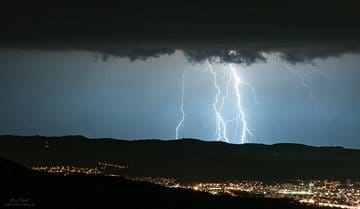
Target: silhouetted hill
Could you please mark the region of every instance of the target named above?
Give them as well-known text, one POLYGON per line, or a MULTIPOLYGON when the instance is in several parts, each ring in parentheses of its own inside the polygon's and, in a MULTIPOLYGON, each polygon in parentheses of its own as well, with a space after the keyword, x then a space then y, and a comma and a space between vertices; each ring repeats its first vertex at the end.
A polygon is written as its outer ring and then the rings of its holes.
POLYGON ((277 144, 273 145, 253 144, 236 145, 219 142, 206 142, 192 139, 161 141, 157 140, 145 140, 129 141, 109 139, 88 139, 81 136, 51 137, 35 136, 31 137, 9 136, 0 136, 0 157, 8 159, 29 167, 44 165, 71 165, 85 167, 93 167, 98 166, 98 162, 114 163, 129 166, 121 171, 124 176, 134 177, 139 176, 172 177, 184 182, 239 180, 286 181, 290 179, 335 179, 358 178, 360 171, 360 150, 346 149, 339 147, 315 147, 297 144, 277 144), (45 141, 49 142, 49 149, 44 148, 45 141))
POLYGON ((155 208, 159 209, 178 208, 194 208, 198 209, 205 208, 235 208, 239 209, 244 208, 264 209, 287 208, 310 209, 315 207, 304 206, 285 199, 243 198, 238 198, 227 196, 213 195, 201 192, 197 192, 185 189, 171 189, 149 183, 131 181, 120 177, 92 176, 75 175, 73 176, 57 176, 28 170, 20 166, 0 158, 0 207, 7 206, 26 206, 46 208, 71 208, 75 207, 84 208, 131 208, 135 209, 140 208, 155 208))

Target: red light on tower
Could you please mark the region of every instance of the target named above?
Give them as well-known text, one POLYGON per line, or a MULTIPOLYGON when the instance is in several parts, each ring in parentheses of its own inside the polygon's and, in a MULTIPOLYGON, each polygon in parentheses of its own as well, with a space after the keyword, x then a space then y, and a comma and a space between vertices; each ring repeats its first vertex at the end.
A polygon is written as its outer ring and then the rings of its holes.
POLYGON ((47 141, 45 141, 45 143, 43 147, 46 149, 49 149, 49 142, 47 141))

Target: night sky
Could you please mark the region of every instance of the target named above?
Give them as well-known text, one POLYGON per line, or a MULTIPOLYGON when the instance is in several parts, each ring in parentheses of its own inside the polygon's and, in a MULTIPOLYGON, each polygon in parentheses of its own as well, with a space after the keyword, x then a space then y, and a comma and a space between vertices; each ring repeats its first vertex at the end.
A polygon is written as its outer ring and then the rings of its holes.
MULTIPOLYGON (((0 53, 0 134, 57 136, 66 135, 82 135, 93 138, 108 137, 123 139, 174 139, 176 127, 181 119, 182 78, 184 78, 184 106, 185 118, 179 130, 179 138, 198 138, 204 140, 217 140, 216 117, 213 106, 217 92, 214 82, 214 76, 211 72, 207 61, 190 61, 181 50, 154 58, 129 60, 125 57, 111 57, 103 60, 97 52, 81 51, 58 51, 2 49, 0 53)), ((241 98, 241 108, 244 113, 247 125, 253 136, 247 134, 245 142, 270 144, 285 142, 300 143, 318 146, 336 145, 355 148, 360 148, 359 132, 360 108, 360 87, 359 54, 346 53, 340 56, 332 56, 322 59, 316 58, 308 62, 291 63, 275 52, 263 54, 266 59, 247 64, 232 64, 241 82, 239 87, 241 98)), ((230 67, 227 62, 213 63, 210 63, 217 76, 218 85, 221 89, 220 99, 224 96, 227 78, 230 67)), ((231 88, 221 113, 222 117, 230 119, 237 114, 235 90, 231 88)), ((241 122, 235 137, 235 122, 228 125, 229 143, 241 143, 239 133, 243 127, 241 122)))

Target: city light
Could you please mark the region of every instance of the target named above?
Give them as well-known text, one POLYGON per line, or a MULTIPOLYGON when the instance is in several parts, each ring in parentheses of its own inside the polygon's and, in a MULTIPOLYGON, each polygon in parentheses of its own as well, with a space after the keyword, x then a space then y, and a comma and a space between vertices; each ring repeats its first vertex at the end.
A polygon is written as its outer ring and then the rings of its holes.
MULTIPOLYGON (((292 199, 300 203, 305 204, 320 206, 334 207, 348 209, 360 209, 360 179, 354 180, 348 179, 344 182, 332 180, 313 180, 309 181, 301 180, 293 180, 288 183, 266 183, 259 181, 245 181, 223 182, 201 182, 193 184, 182 184, 174 178, 160 177, 136 177, 128 179, 135 181, 140 181, 149 182, 171 188, 180 188, 191 189, 197 191, 207 192, 214 195, 223 194, 234 196, 240 196, 245 195, 269 198, 287 198, 292 199)), ((65 176, 78 174, 93 175, 99 175, 117 177, 119 176, 124 177, 123 173, 124 169, 128 169, 128 165, 111 163, 99 162, 97 167, 89 168, 85 168, 73 166, 59 166, 45 167, 47 166, 32 167, 33 170, 51 173, 65 176)))

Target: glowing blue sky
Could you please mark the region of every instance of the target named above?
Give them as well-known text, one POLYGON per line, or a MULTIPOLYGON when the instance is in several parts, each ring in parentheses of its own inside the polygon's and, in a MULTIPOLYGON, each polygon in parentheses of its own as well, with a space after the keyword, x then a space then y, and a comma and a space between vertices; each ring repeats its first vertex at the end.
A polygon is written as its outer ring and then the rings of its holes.
MULTIPOLYGON (((184 125, 180 130, 180 137, 191 137, 207 140, 216 139, 215 115, 212 106, 216 92, 213 81, 213 77, 205 63, 188 63, 181 51, 144 61, 130 61, 125 58, 112 58, 105 61, 97 60, 95 54, 88 52, 62 52, 1 50, 0 58, 0 134, 39 135, 55 136, 80 134, 89 137, 108 137, 126 139, 150 138, 171 139, 175 138, 175 128, 181 117, 180 110, 181 80, 184 69, 189 69, 185 77, 184 109, 186 113, 184 125)), ((324 60, 314 60, 315 66, 307 64, 292 65, 284 63, 272 53, 266 63, 256 63, 246 67, 237 65, 236 70, 242 81, 253 85, 259 104, 255 104, 251 89, 245 85, 241 85, 240 89, 242 104, 249 126, 256 138, 250 138, 250 142, 265 143, 293 142, 316 145, 337 145, 360 148, 359 126, 360 122, 360 60, 359 55, 345 55, 339 58, 331 58, 324 60), (313 100, 309 94, 307 84, 311 87, 313 100), (305 87, 301 80, 305 74, 305 87)), ((224 108, 224 115, 230 117, 234 112, 234 98, 232 94, 224 108)), ((229 67, 216 63, 213 69, 220 74, 229 67)), ((224 84, 220 77, 220 85, 224 84)))

